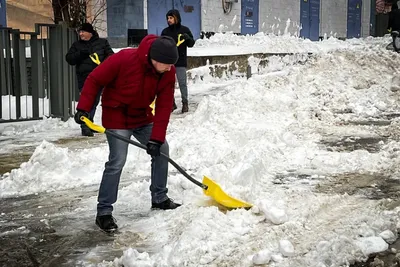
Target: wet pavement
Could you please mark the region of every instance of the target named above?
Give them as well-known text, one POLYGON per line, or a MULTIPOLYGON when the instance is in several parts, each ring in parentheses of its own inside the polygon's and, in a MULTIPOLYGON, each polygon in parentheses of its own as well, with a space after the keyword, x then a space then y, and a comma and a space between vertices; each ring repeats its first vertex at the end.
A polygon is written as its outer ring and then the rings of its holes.
MULTIPOLYGON (((105 260, 111 261, 115 258, 121 256, 126 247, 133 247, 140 251, 145 250, 150 251, 145 242, 138 233, 129 234, 129 240, 100 233, 94 224, 93 214, 84 210, 79 210, 80 203, 89 201, 97 195, 97 185, 71 190, 60 191, 1 200, 0 221, 0 266, 8 267, 68 266, 80 266, 99 263, 105 260), (89 254, 95 248, 96 254, 89 254)), ((392 199, 387 202, 387 209, 392 209, 400 205, 400 186, 397 180, 388 173, 363 174, 359 173, 348 173, 319 179, 293 171, 283 175, 276 175, 275 184, 287 185, 304 181, 315 188, 315 192, 326 193, 347 194, 351 195, 355 194, 363 196, 369 199, 392 199)), ((326 135, 319 144, 328 151, 345 152, 364 149, 372 153, 379 152, 383 144, 392 139, 398 139, 398 130, 395 125, 391 125, 391 120, 397 118, 399 114, 387 114, 383 117, 367 121, 353 121, 342 124, 347 125, 371 126, 371 136, 353 136, 349 135, 337 136, 326 135)), ((33 152, 34 147, 26 146, 11 153, 0 155, 1 166, 0 171, 1 175, 27 161, 33 152)), ((377 255, 372 255, 368 262, 355 264, 354 267, 369 266, 398 266, 400 255, 396 253, 400 248, 400 242, 398 241, 391 245, 391 249, 377 255), (379 265, 381 260, 386 265, 379 265)), ((55 145, 77 149, 98 144, 104 144, 106 136, 99 134, 92 138, 76 136, 52 141, 55 145)), ((139 220, 141 214, 130 214, 132 220, 139 220)), ((127 181, 121 181, 122 185, 127 181)))

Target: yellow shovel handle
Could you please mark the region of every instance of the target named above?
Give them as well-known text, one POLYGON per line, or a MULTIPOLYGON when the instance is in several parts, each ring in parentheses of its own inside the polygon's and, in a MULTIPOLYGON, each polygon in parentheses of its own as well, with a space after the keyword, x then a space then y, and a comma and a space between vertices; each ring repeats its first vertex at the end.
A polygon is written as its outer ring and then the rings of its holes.
POLYGON ((99 125, 94 124, 93 122, 86 117, 85 116, 81 116, 80 119, 82 121, 87 125, 90 129, 100 133, 105 133, 105 128, 99 125))
MULTIPOLYGON (((87 118, 85 116, 81 116, 80 119, 82 121, 91 129, 97 132, 101 133, 105 133, 125 142, 129 143, 145 150, 148 148, 146 146, 142 144, 113 132, 107 130, 103 127, 95 124, 87 118)), ((163 153, 161 153, 161 157, 162 156, 169 160, 167 161, 170 163, 183 175, 189 180, 204 190, 207 190, 208 186, 196 180, 192 177, 181 167, 174 161, 166 155, 163 153)))
MULTIPOLYGON (((174 161, 165 154, 161 152, 161 156, 165 157, 168 161, 171 164, 186 178, 196 185, 202 188, 205 194, 211 197, 219 203, 228 208, 243 208, 248 209, 252 207, 252 205, 248 203, 242 201, 231 197, 224 192, 222 190, 219 185, 207 177, 203 177, 203 184, 192 177, 181 167, 174 161)), ((81 116, 80 119, 82 121, 91 129, 97 132, 101 133, 105 133, 114 137, 118 139, 126 142, 145 150, 148 148, 142 144, 111 131, 106 130, 104 127, 95 124, 85 116, 81 116)))
POLYGON ((100 65, 101 61, 100 63, 99 57, 97 53, 92 54, 94 55, 89 55, 89 56, 93 62, 97 64, 98 65, 100 65))
POLYGON ((179 47, 184 41, 185 43, 185 39, 181 40, 182 34, 179 34, 178 37, 177 47, 179 47))

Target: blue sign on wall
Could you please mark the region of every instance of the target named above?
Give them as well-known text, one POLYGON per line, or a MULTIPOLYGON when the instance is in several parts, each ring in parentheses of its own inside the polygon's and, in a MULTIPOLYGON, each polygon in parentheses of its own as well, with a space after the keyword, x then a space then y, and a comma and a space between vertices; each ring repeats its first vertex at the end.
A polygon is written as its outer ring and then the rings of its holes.
POLYGON ((7 0, 0 0, 0 24, 2 27, 6 27, 7 26, 6 11, 6 3, 5 1, 7 0))
POLYGON ((259 0, 242 0, 241 3, 241 33, 244 34, 254 34, 258 32, 259 28, 259 0))
POLYGON ((356 38, 361 37, 361 20, 362 4, 362 0, 349 0, 348 2, 348 6, 347 27, 347 38, 356 38))
POLYGON ((320 13, 320 0, 300 0, 301 2, 300 6, 301 18, 301 27, 300 35, 311 40, 315 41, 319 40, 320 13))

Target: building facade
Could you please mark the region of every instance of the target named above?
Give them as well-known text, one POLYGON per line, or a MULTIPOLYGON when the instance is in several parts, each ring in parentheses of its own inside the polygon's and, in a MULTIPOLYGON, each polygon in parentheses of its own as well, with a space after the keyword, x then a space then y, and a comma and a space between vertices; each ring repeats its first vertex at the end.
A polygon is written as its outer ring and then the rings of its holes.
POLYGON ((6 5, 5 0, 0 0, 0 26, 5 27, 7 26, 6 11, 6 5))
POLYGON ((34 31, 35 23, 46 23, 53 24, 53 14, 51 4, 51 2, 47 0, 0 0, 1 3, 5 2, 6 10, 7 27, 17 29, 28 32, 34 31))
POLYGON ((196 39, 217 32, 232 32, 240 34, 253 34, 259 32, 281 35, 286 33, 315 40, 328 36, 334 36, 340 38, 347 38, 362 37, 370 35, 374 20, 375 0, 271 0, 107 0, 107 35, 111 40, 115 40, 114 45, 122 47, 127 45, 128 33, 130 31, 142 35, 149 33, 160 34, 163 28, 167 26, 165 15, 170 8, 178 9, 182 16, 182 23, 190 28, 196 39))
MULTIPOLYGON (((180 11, 182 18, 182 23, 190 28, 196 39, 218 32, 233 32, 239 34, 253 34, 259 32, 281 35, 289 33, 296 36, 317 40, 326 36, 334 36, 340 38, 364 37, 372 34, 375 24, 375 0, 235 0, 97 0, 88 2, 96 4, 88 6, 89 18, 95 18, 94 23, 101 37, 107 37, 113 47, 124 47, 137 44, 148 33, 160 34, 167 25, 165 16, 167 11, 174 8, 180 11)), ((25 31, 32 31, 34 23, 52 23, 52 12, 50 0, 0 0, 0 24, 4 23, 5 14, 7 8, 7 26, 25 31)))

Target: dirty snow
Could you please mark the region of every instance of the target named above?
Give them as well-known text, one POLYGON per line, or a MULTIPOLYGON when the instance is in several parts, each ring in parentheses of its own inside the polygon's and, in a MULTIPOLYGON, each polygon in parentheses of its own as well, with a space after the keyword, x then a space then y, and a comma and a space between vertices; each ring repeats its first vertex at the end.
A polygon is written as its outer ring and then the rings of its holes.
MULTIPOLYGON (((119 220, 121 233, 115 237, 113 246, 124 244, 124 253, 118 258, 97 262, 96 250, 82 258, 81 265, 86 266, 249 266, 267 263, 271 266, 345 266, 357 260, 365 259, 366 255, 386 249, 389 232, 397 233, 399 210, 386 211, 380 201, 369 200, 357 195, 318 193, 313 190, 315 184, 330 175, 350 172, 371 173, 392 169, 394 173, 398 172, 400 143, 393 141, 377 153, 360 150, 349 152, 328 151, 319 142, 323 135, 340 136, 345 132, 367 136, 374 135, 369 126, 341 126, 345 121, 369 119, 384 113, 398 112, 398 96, 390 90, 392 78, 400 73, 395 67, 400 57, 386 50, 387 38, 342 41, 330 39, 315 43, 290 36, 273 37, 260 34, 253 37, 218 34, 209 40, 199 41, 190 54, 217 53, 222 49, 228 54, 240 54, 248 49, 257 52, 318 52, 297 64, 300 58, 288 56, 284 58, 274 57, 249 80, 239 77, 210 78, 189 84, 194 99, 199 99, 198 107, 185 116, 173 114, 168 133, 171 157, 185 168, 198 180, 207 175, 220 184, 229 194, 254 204, 253 210, 235 210, 224 213, 210 203, 199 188, 189 182, 171 167, 169 182, 169 195, 184 204, 180 209, 165 212, 149 211, 149 159, 145 152, 131 147, 122 178, 130 183, 120 188, 119 197, 114 214, 119 220), (277 176, 293 177, 287 182, 279 185, 275 183, 277 176), (136 250, 136 242, 148 244, 148 250, 136 250), (145 214, 140 220, 131 221, 127 215, 145 214), (305 174, 309 177, 299 182, 294 178, 298 174, 305 174), (135 232, 139 237, 132 238, 135 232)), ((0 196, 5 197, 80 187, 99 183, 108 151, 106 143, 96 146, 85 145, 83 149, 67 149, 42 141, 29 161, 0 178, 0 196)), ((96 196, 77 207, 77 212, 95 213, 96 196)), ((41 132, 34 130, 10 126, 2 135, 41 132)), ((63 132, 60 128, 47 126, 61 124, 56 120, 46 120, 43 131, 63 132)), ((70 120, 64 125, 73 125, 70 120)))

